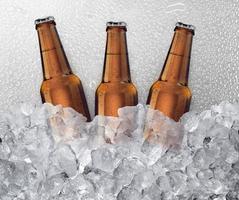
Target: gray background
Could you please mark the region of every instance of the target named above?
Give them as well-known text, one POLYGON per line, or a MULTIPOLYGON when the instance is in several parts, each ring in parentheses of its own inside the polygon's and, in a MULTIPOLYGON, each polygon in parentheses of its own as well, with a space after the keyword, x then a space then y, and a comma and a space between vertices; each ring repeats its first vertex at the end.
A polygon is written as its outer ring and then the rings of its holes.
POLYGON ((72 69, 82 80, 90 109, 92 115, 94 108, 94 92, 101 79, 103 66, 105 42, 106 37, 105 28, 106 21, 126 21, 128 25, 127 37, 132 80, 138 88, 140 102, 145 103, 151 84, 158 78, 166 56, 172 37, 175 23, 179 21, 192 24, 196 26, 191 63, 189 85, 193 93, 191 109, 196 110, 201 110, 223 100, 230 100, 238 98, 239 58, 239 0, 233 0, 123 0, 21 0, 0 0, 0 110, 8 109, 9 105, 25 102, 41 103, 40 99, 39 90, 42 79, 42 72, 37 35, 33 23, 35 19, 44 16, 52 15, 56 18, 57 28, 72 69))

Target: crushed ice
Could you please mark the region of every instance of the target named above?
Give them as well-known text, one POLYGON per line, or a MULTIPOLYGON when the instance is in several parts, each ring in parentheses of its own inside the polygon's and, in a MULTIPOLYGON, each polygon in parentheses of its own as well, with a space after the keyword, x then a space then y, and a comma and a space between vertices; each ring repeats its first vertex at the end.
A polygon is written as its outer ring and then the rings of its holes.
POLYGON ((201 113, 191 112, 185 114, 179 123, 174 122, 160 113, 141 105, 119 109, 119 118, 96 116, 92 122, 87 123, 85 118, 70 108, 65 108, 48 104, 38 107, 28 104, 22 104, 0 115, 0 200, 7 200, 107 200, 171 200, 175 199, 186 200, 239 200, 239 103, 223 102, 201 113))

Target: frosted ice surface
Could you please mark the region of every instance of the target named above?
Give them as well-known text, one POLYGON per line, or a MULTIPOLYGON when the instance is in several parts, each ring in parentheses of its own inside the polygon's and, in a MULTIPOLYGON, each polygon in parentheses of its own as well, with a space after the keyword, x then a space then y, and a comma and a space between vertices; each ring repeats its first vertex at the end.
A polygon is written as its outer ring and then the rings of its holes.
POLYGON ((87 123, 85 117, 71 109, 47 104, 40 106, 24 103, 10 109, 0 114, 0 157, 0 199, 61 200, 75 199, 88 200, 123 200, 194 199, 238 199, 239 195, 238 189, 239 181, 239 103, 223 102, 200 113, 193 112, 187 113, 182 117, 180 122, 176 122, 164 116, 161 112, 150 109, 140 104, 134 107, 124 107, 119 110, 120 118, 97 116, 92 122, 87 123))
POLYGON ((120 154, 113 148, 114 149, 106 148, 98 148, 97 150, 93 150, 91 153, 92 161, 92 165, 96 168, 100 169, 107 172, 112 172, 117 166, 122 158, 120 158, 118 154, 120 154))
POLYGON ((123 188, 120 192, 117 197, 117 200, 133 199, 139 199, 141 198, 141 194, 135 189, 134 188, 130 188, 124 187, 126 188, 123 188))
POLYGON ((73 70, 82 80, 92 116, 94 109, 94 96, 96 88, 100 81, 103 69, 104 51, 106 39, 105 27, 106 21, 126 21, 128 25, 127 37, 132 80, 136 84, 139 94, 139 102, 144 103, 151 85, 159 76, 172 38, 174 26, 177 21, 196 25, 196 33, 194 38, 189 79, 189 85, 193 94, 191 110, 202 110, 222 101, 238 98, 238 78, 239 74, 238 65, 239 61, 238 46, 238 25, 239 5, 238 0, 225 1, 195 0, 165 0, 119 1, 96 0, 91 2, 86 0, 77 1, 57 0, 36 0, 30 2, 26 0, 0 1, 0 19, 6 19, 1 22, 0 39, 1 46, 0 51, 0 109, 5 109, 10 105, 22 102, 40 102, 39 90, 42 79, 42 72, 37 35, 33 23, 35 19, 43 16, 52 15, 56 18, 57 28, 70 63, 73 70))

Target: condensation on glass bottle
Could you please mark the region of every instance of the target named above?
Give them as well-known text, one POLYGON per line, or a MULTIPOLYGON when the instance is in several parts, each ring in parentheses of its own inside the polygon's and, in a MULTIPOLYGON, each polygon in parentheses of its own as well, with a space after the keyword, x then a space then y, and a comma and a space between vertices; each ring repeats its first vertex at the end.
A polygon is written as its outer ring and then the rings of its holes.
POLYGON ((43 80, 40 91, 43 103, 46 102, 56 105, 60 104, 64 107, 71 107, 86 117, 89 122, 90 120, 90 116, 83 88, 81 81, 77 76, 73 74, 69 64, 57 31, 55 22, 54 17, 50 16, 51 17, 42 18, 35 20, 36 29, 38 34, 40 49, 41 58, 43 71, 43 80))
POLYGON ((151 109, 159 110, 167 116, 176 121, 178 121, 185 112, 189 111, 192 94, 188 86, 188 79, 192 41, 195 30, 195 26, 185 24, 178 22, 176 25, 174 34, 171 45, 168 52, 167 57, 160 75, 159 79, 151 86, 150 91, 148 97, 147 104, 149 104, 151 109))
POLYGON ((107 40, 106 44, 104 65, 102 81, 98 87, 96 91, 95 98, 95 115, 113 116, 118 117, 118 109, 125 106, 133 106, 137 105, 138 101, 137 91, 136 88, 131 81, 129 62, 128 55, 126 36, 126 31, 127 31, 125 22, 108 22, 106 30, 107 32, 107 40))

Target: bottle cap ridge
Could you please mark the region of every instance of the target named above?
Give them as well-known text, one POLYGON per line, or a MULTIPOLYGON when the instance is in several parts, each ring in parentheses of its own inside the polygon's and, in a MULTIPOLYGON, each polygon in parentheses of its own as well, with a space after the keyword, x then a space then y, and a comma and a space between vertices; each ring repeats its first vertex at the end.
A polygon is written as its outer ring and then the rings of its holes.
POLYGON ((35 20, 35 25, 37 25, 48 22, 54 21, 56 19, 52 16, 48 16, 48 17, 39 18, 35 20))
POLYGON ((126 22, 120 21, 122 22, 117 22, 109 21, 111 22, 107 22, 106 25, 106 30, 109 28, 115 27, 124 28, 126 30, 128 29, 126 28, 127 26, 126 22))
POLYGON ((107 27, 111 26, 116 27, 120 26, 121 27, 126 27, 127 26, 126 22, 120 21, 122 22, 115 22, 109 21, 111 22, 107 22, 106 25, 107 27))
POLYGON ((196 27, 192 25, 188 24, 185 24, 181 22, 177 22, 175 26, 176 26, 175 29, 176 30, 178 28, 183 28, 188 30, 192 32, 194 36, 196 27))

